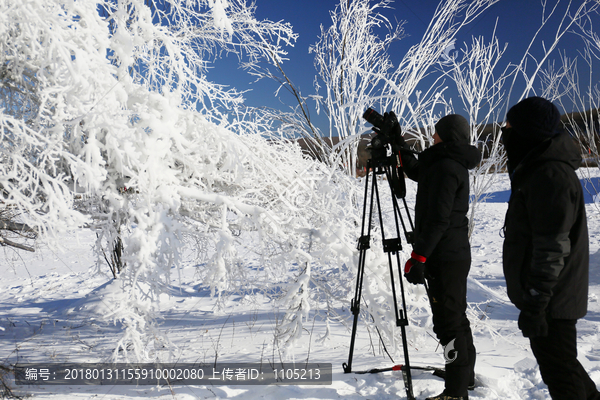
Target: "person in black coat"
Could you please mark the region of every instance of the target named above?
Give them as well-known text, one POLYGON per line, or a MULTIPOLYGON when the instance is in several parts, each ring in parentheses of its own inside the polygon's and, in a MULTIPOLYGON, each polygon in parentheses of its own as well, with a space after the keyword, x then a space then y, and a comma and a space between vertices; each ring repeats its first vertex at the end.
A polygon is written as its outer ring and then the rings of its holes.
POLYGON ((435 126, 434 145, 419 154, 417 159, 412 152, 402 148, 401 155, 404 171, 409 178, 418 182, 415 209, 415 225, 413 251, 405 266, 405 276, 410 283, 423 284, 427 276, 428 293, 433 315, 434 331, 445 349, 446 366, 445 389, 443 393, 429 399, 468 399, 468 388, 474 384, 474 369, 476 354, 469 322, 466 315, 467 302, 466 297, 467 278, 471 263, 467 213, 469 208, 469 170, 478 165, 482 156, 477 148, 469 144, 470 126, 464 117, 454 114, 441 118, 435 126))
POLYGON ((582 186, 575 172, 581 164, 580 153, 569 134, 560 131, 560 112, 550 101, 539 97, 530 97, 513 106, 508 112, 506 125, 502 130, 502 138, 507 155, 509 175, 511 179, 511 192, 504 228, 503 265, 509 298, 520 311, 518 325, 524 336, 529 338, 532 350, 552 399, 585 400, 600 399, 600 393, 577 359, 576 322, 587 313, 589 262, 588 234, 582 186))

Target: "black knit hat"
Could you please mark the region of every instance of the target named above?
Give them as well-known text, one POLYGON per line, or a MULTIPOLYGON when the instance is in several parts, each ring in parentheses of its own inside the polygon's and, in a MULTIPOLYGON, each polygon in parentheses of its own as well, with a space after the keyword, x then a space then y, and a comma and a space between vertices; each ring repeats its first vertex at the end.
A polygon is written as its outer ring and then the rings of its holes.
POLYGON ((557 107, 549 101, 540 97, 531 97, 521 101, 509 109, 507 116, 507 120, 510 124, 519 134, 528 136, 535 140, 542 140, 554 136, 559 133, 560 119, 560 113, 557 107))
POLYGON ((435 125, 436 131, 443 142, 469 142, 470 134, 470 127, 468 121, 463 116, 456 114, 451 114, 440 119, 435 125))

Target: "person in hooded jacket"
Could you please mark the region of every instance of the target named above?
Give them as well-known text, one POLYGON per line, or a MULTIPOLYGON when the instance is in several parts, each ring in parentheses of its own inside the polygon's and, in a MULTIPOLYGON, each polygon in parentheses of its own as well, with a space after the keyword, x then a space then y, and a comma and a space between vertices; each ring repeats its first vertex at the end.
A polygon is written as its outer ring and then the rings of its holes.
POLYGON ((538 363, 541 375, 553 400, 600 400, 600 394, 595 385, 577 359, 577 344, 576 321, 587 313, 589 262, 588 234, 582 186, 575 172, 581 164, 580 152, 568 133, 560 130, 560 112, 550 101, 539 97, 531 97, 521 101, 508 111, 506 125, 502 130, 502 139, 507 154, 509 175, 511 180, 511 194, 505 219, 503 253, 503 266, 509 298, 520 311, 518 325, 524 336, 529 338, 532 351, 538 363))
POLYGON ((480 150, 469 144, 470 128, 468 121, 460 115, 453 114, 441 118, 435 126, 434 144, 419 154, 417 159, 414 154, 404 147, 400 151, 404 171, 409 178, 418 182, 415 209, 415 219, 413 251, 405 266, 405 277, 412 284, 428 284, 428 293, 433 315, 434 331, 445 349, 445 391, 429 400, 468 399, 468 389, 474 387, 474 370, 476 354, 469 322, 466 315, 467 302, 466 297, 467 278, 471 263, 470 245, 468 236, 469 182, 469 170, 477 166, 481 159, 480 150))

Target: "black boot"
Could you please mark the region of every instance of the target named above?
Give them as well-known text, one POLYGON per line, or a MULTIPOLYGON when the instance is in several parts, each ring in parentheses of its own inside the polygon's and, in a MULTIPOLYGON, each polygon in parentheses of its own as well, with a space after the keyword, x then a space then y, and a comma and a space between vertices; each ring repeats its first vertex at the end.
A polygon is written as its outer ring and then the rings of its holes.
POLYGON ((446 395, 445 392, 442 392, 442 393, 436 396, 432 397, 429 397, 425 400, 468 400, 468 395, 465 397, 458 397, 446 395))

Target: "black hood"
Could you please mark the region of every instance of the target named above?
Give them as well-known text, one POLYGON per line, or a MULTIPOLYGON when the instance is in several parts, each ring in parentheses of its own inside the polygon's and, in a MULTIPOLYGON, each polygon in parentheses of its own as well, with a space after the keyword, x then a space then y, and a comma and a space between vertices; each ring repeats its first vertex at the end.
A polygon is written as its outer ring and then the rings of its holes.
POLYGON ((449 158, 457 162, 468 169, 473 169, 481 162, 481 152, 476 147, 464 142, 440 142, 422 152, 419 156, 419 162, 426 166, 445 158, 449 158))
POLYGON ((557 161, 567 163, 572 169, 576 170, 581 166, 582 158, 578 148, 569 134, 564 132, 542 142, 532 150, 527 155, 519 165, 515 168, 515 175, 522 169, 528 169, 537 164, 549 161, 557 161))
POLYGON ((451 114, 440 119, 435 125, 436 131, 443 142, 459 142, 468 144, 470 135, 470 126, 468 121, 463 116, 456 114, 451 114))

